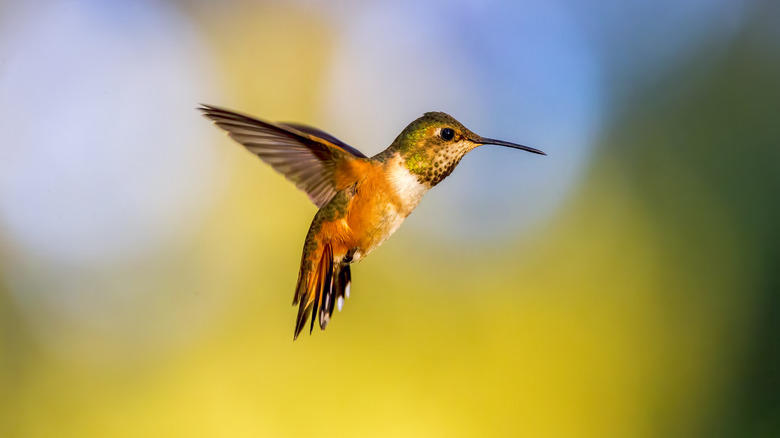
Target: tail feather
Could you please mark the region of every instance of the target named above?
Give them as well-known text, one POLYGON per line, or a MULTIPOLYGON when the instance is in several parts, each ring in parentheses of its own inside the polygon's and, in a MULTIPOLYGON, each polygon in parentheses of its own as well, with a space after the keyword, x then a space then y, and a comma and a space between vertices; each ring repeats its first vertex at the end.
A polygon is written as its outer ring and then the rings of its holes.
MULTIPOLYGON (((304 258, 299 276, 299 279, 293 304, 298 304, 299 306, 294 337, 296 340, 305 325, 310 315, 312 315, 310 329, 310 334, 313 329, 321 302, 325 308, 325 296, 329 296, 329 291, 333 289, 333 271, 334 267, 333 258, 333 252, 330 244, 324 244, 321 255, 313 273, 307 269, 307 262, 304 258)), ((320 324, 323 329, 322 320, 321 318, 320 324)))
POLYGON ((319 317, 321 329, 325 329, 329 322, 334 310, 338 306, 339 312, 343 306, 345 291, 348 295, 348 291, 351 280, 350 265, 338 263, 334 265, 331 287, 325 290, 323 305, 320 311, 319 317))
POLYGON ((338 264, 334 264, 333 271, 331 276, 330 287, 325 288, 323 291, 322 305, 319 312, 319 321, 321 329, 325 329, 329 322, 335 302, 335 291, 338 287, 338 282, 340 266, 338 264))
POLYGON ((293 305, 299 305, 296 323, 294 339, 296 339, 305 326, 311 314, 310 334, 313 330, 315 319, 319 318, 320 329, 324 330, 329 322, 335 307, 341 310, 345 297, 348 298, 351 279, 350 265, 339 262, 335 262, 331 245, 325 244, 317 266, 313 273, 307 268, 308 264, 302 263, 293 305))
MULTIPOLYGON (((345 298, 349 298, 349 292, 351 281, 351 272, 349 263, 341 266, 338 275, 338 282, 337 280, 338 287, 334 289, 336 289, 336 298, 337 302, 338 310, 341 311, 345 298)), ((332 315, 332 308, 331 313, 332 315)))
POLYGON ((301 302, 299 306, 296 322, 294 337, 294 341, 298 337, 303 328, 307 321, 310 313, 310 308, 305 303, 301 302))
MULTIPOLYGON (((317 315, 320 302, 322 302, 324 307, 325 302, 324 297, 327 297, 332 289, 333 285, 333 258, 332 247, 328 244, 326 244, 319 265, 319 269, 317 281, 317 286, 314 292, 314 302, 312 312, 312 318, 310 328, 310 334, 313 330, 315 319, 315 315, 317 315)), ((320 321, 321 329, 325 329, 322 325, 322 317, 320 312, 320 321)))
POLYGON ((310 273, 310 264, 306 254, 304 254, 299 272, 296 289, 293 302, 293 306, 298 305, 298 311, 296 319, 296 325, 294 335, 294 341, 298 337, 308 319, 311 312, 310 302, 312 283, 317 283, 312 281, 310 273))

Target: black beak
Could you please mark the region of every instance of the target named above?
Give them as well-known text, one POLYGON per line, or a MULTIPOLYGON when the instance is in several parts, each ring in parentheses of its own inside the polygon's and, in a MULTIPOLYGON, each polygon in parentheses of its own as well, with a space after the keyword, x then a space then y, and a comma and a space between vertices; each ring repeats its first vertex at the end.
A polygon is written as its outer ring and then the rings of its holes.
POLYGON ((473 141, 476 143, 484 145, 496 145, 508 147, 526 151, 529 152, 542 155, 548 155, 540 150, 526 146, 509 142, 487 138, 480 137, 473 141))

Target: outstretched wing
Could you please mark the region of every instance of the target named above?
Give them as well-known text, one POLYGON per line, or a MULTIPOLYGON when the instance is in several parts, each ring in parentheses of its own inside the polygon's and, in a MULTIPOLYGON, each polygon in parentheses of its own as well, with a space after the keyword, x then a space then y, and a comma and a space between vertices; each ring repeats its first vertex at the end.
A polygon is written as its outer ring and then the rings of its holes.
POLYGON ((270 123, 213 106, 202 105, 199 109, 218 126, 228 132, 229 136, 257 155, 306 193, 314 204, 321 207, 329 201, 337 191, 336 184, 336 173, 339 166, 352 159, 367 157, 362 153, 338 140, 334 137, 315 128, 294 124, 270 123))

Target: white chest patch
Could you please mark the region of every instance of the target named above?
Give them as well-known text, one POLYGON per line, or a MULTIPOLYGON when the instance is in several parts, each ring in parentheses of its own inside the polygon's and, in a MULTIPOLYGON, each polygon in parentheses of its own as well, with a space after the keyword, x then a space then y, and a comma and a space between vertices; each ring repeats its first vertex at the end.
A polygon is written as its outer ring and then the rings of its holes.
POLYGON ((411 173, 402 163, 400 159, 391 165, 390 169, 387 175, 390 186, 400 198, 403 204, 403 212, 399 212, 405 217, 417 206, 424 195, 430 188, 429 184, 419 182, 417 175, 411 173))

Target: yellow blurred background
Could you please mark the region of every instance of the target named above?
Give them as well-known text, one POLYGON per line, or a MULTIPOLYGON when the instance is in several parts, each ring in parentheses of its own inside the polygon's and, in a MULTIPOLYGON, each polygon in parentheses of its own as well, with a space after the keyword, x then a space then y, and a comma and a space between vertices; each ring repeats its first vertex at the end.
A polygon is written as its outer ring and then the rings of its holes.
POLYGON ((615 0, 490 2, 342 1, 44 1, 0 3, 0 437, 299 436, 754 437, 780 436, 780 8, 771 0, 622 3, 615 0), (488 146, 469 154, 450 178, 430 193, 396 235, 353 269, 352 296, 327 328, 292 341, 296 309, 291 304, 303 239, 316 208, 291 183, 227 138, 194 110, 199 103, 223 106, 271 120, 294 121, 320 127, 371 156, 385 148, 406 124, 426 111, 445 110, 479 134, 540 147, 547 158, 488 146))

